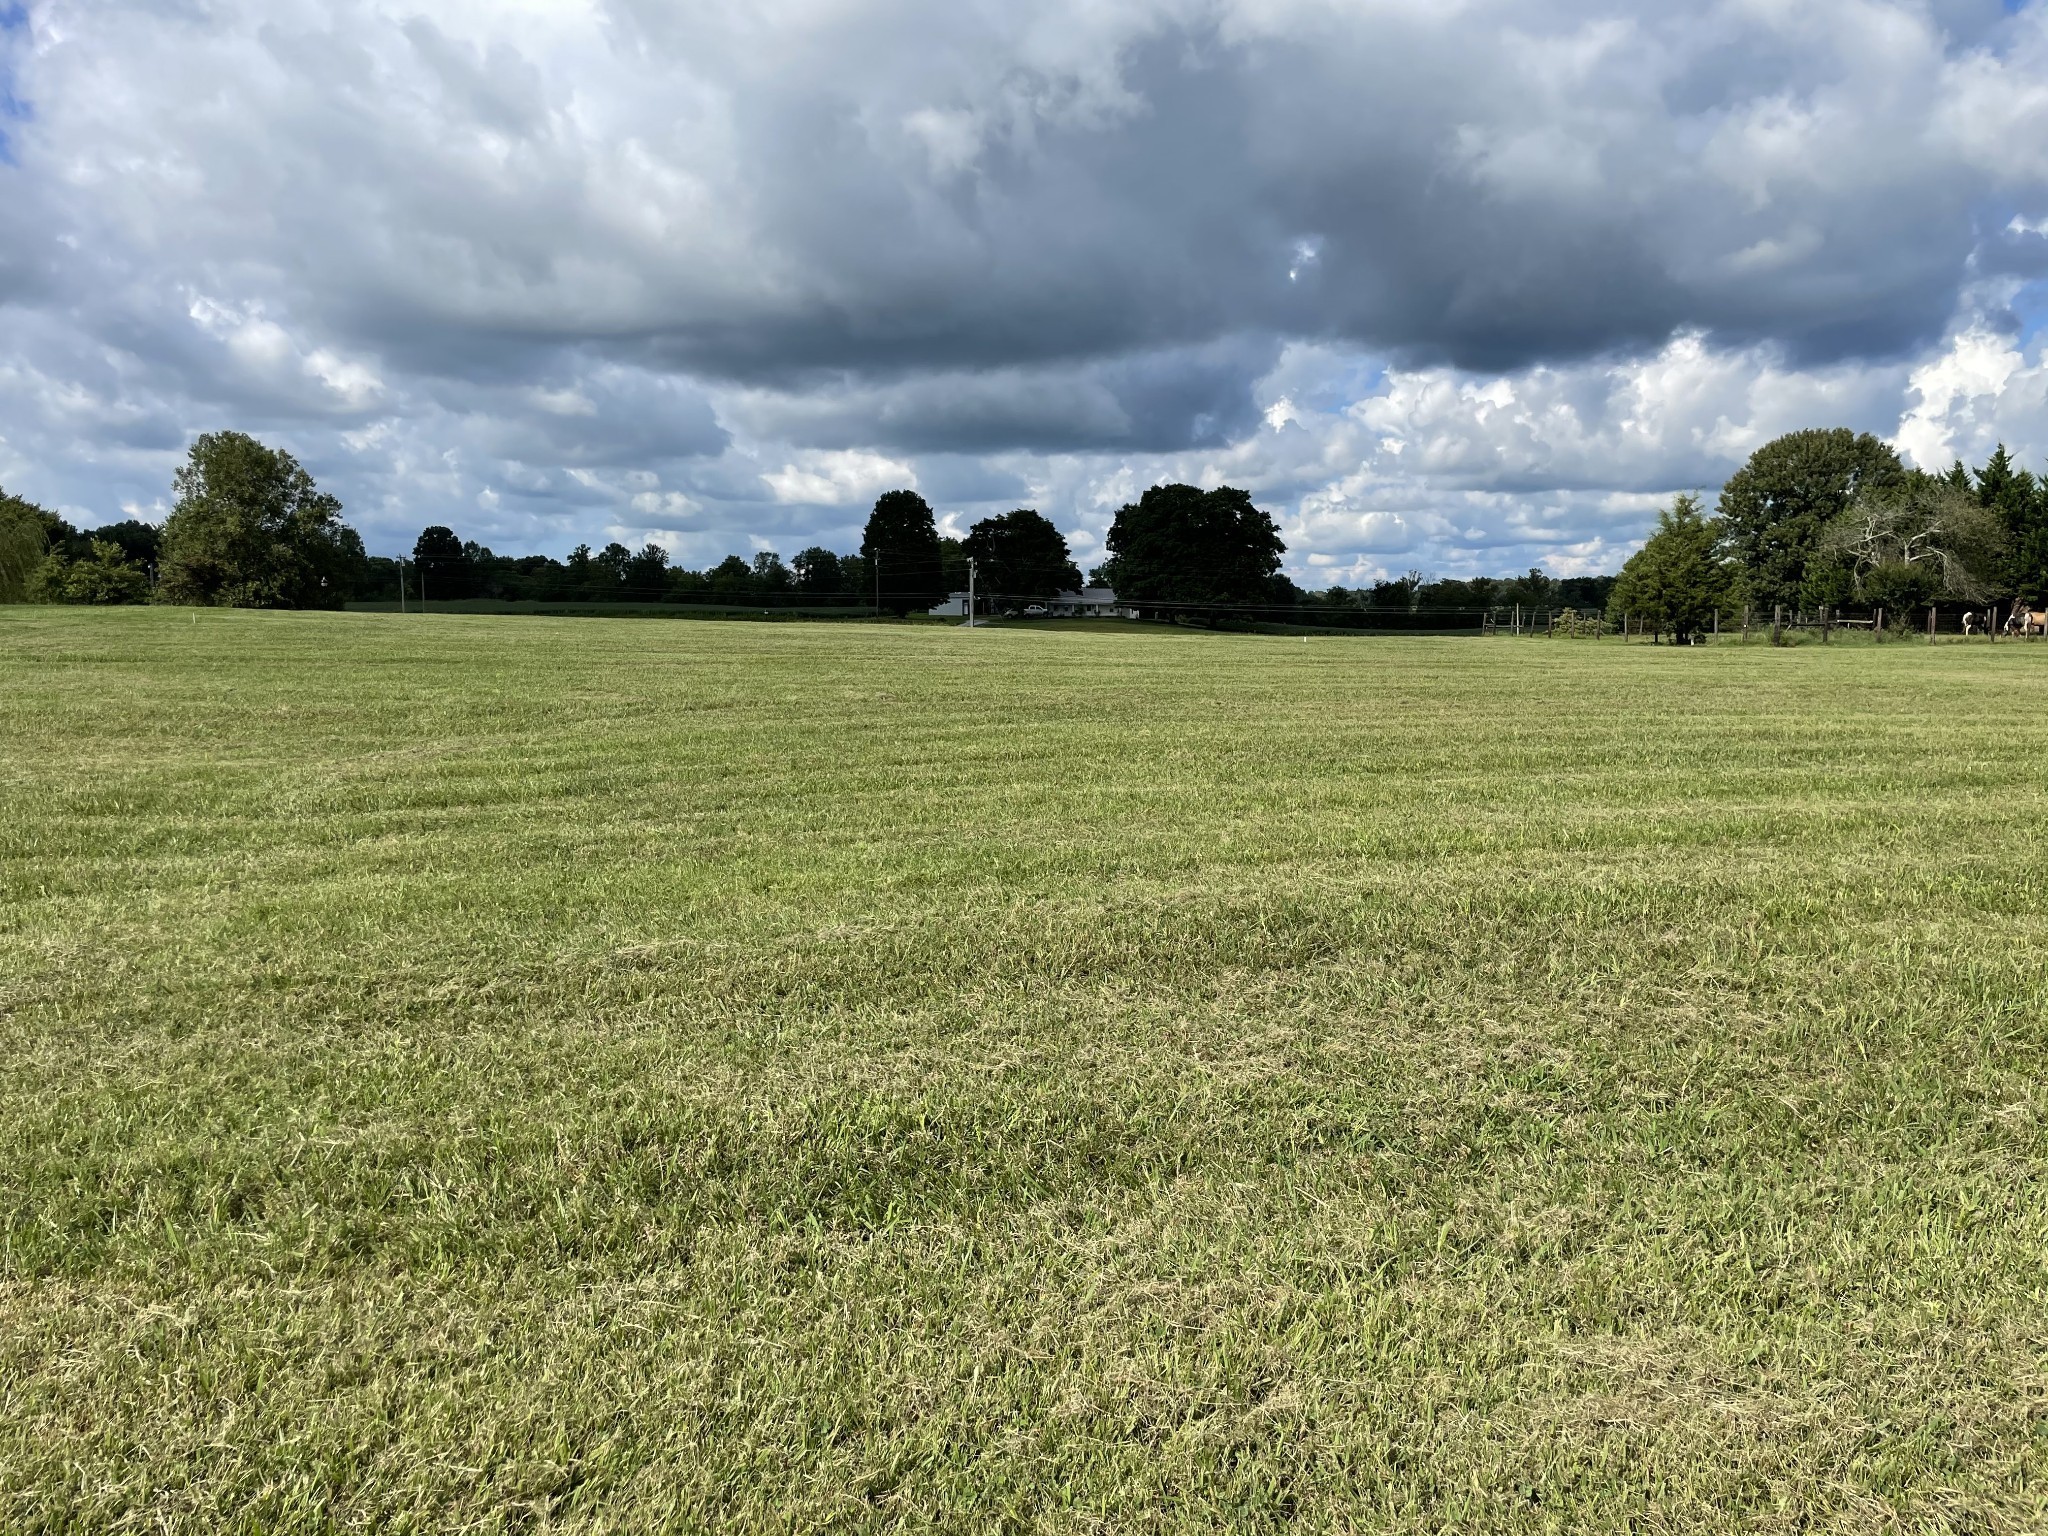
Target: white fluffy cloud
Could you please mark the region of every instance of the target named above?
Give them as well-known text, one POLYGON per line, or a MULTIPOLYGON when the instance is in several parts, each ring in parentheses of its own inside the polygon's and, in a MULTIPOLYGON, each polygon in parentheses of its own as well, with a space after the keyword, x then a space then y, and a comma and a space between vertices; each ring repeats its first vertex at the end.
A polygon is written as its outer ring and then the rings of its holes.
POLYGON ((1058 0, 1030 7, 963 7, 946 0, 495 0, 35 0, 1 16, 0 134, 0 482, 90 521, 159 509, 191 433, 232 424, 294 447, 387 550, 434 520, 514 550, 648 536, 695 560, 768 545, 849 544, 878 490, 916 484, 958 525, 990 510, 1038 504, 1094 559, 1114 506, 1161 476, 1247 484, 1280 516, 1307 579, 1354 579, 1382 570, 1610 567, 1675 489, 1713 489, 1756 443, 1796 426, 1843 424, 1887 434, 1919 460, 1976 459, 2001 439, 2032 463, 2048 455, 2048 364, 2034 335, 2048 240, 2048 18, 1990 0, 1720 0, 1683 8, 1591 0, 1058 0))

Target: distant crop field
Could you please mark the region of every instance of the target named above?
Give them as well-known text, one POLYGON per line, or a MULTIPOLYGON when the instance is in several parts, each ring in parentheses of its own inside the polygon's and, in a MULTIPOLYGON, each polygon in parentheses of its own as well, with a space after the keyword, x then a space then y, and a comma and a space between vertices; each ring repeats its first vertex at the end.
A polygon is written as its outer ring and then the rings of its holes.
POLYGON ((2036 1531, 2048 1526, 2048 644, 1668 648, 1536 639, 1312 639, 1171 632, 17 609, 0 618, 0 1531, 65 1531, 2036 1531))

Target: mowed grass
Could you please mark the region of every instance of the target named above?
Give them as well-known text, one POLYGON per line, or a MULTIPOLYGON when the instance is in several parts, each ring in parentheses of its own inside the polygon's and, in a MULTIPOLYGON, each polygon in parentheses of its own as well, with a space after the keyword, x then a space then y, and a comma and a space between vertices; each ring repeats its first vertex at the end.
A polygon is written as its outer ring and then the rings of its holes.
POLYGON ((0 631, 0 1531, 2032 1531, 2048 1527, 2048 964, 2048 644, 1661 648, 1610 641, 1367 639, 359 615, 5 610, 0 631))

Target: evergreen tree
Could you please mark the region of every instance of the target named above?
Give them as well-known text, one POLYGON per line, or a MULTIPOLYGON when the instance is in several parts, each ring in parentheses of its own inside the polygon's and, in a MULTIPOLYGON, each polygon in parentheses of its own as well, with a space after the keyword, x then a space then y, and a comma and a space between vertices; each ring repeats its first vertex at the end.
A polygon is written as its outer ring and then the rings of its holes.
POLYGON ((1658 526, 1643 548, 1626 562, 1609 598, 1610 608, 1640 624, 1646 624, 1659 639, 1668 630, 1680 644, 1711 625, 1715 612, 1728 604, 1731 570, 1718 551, 1719 531, 1703 517, 1698 496, 1686 492, 1659 514, 1658 526))
POLYGON ((2031 600, 2048 595, 2048 483, 2026 470, 2014 467, 2007 449, 2001 442, 1983 468, 1976 472, 1975 494, 1980 504, 1995 513, 2004 531, 2008 552, 2000 573, 2003 592, 2031 600))

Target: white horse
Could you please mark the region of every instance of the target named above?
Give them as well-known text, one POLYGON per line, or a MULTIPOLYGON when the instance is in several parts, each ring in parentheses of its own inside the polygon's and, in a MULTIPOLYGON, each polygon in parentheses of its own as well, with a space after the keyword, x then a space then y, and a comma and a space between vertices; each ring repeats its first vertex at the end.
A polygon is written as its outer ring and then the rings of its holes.
POLYGON ((1974 637, 1977 631, 1977 617, 1974 611, 1965 609, 1961 618, 1962 628, 1966 637, 1974 637))

